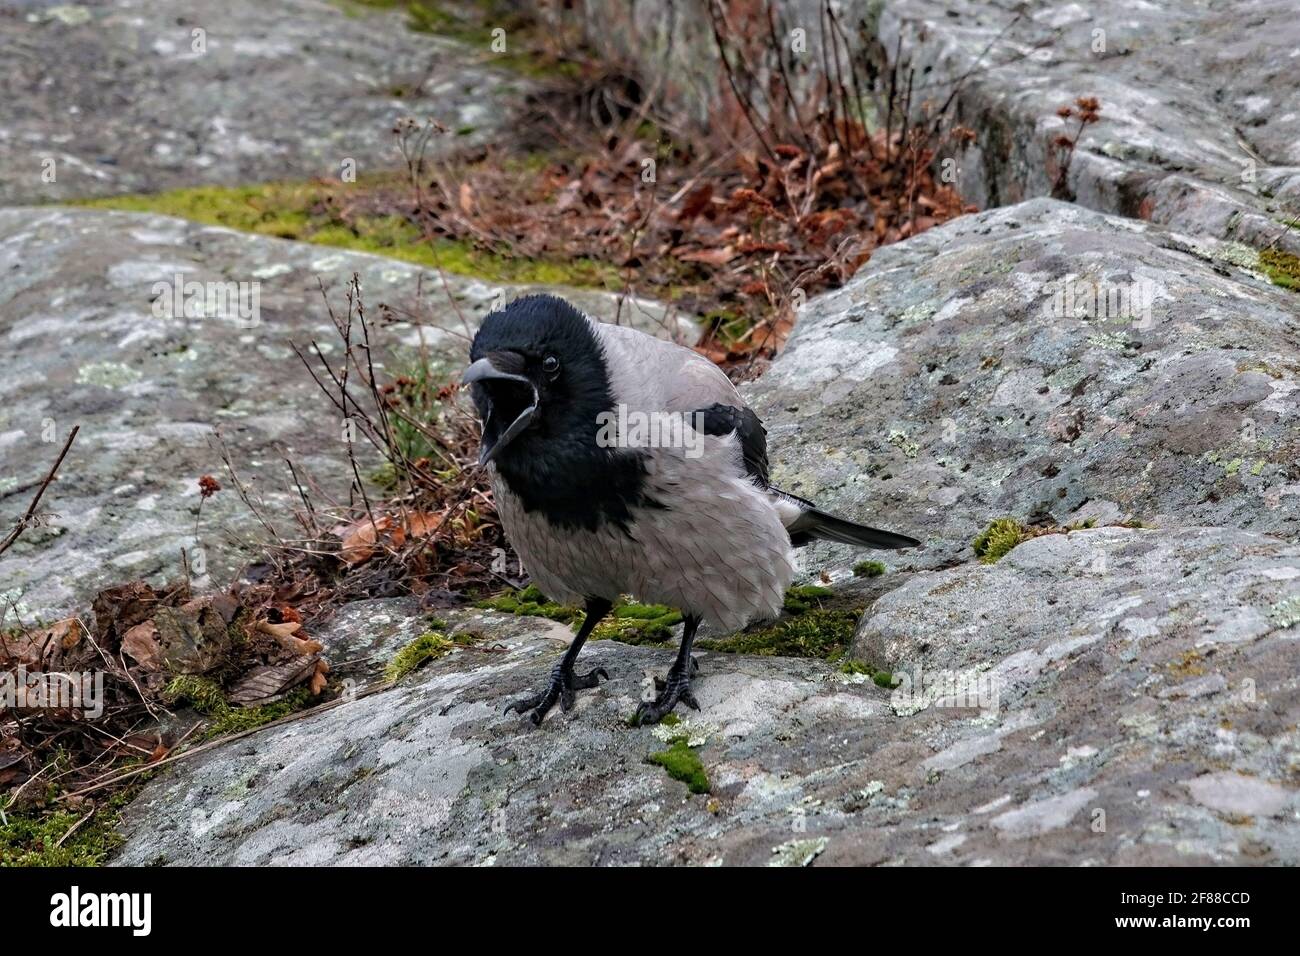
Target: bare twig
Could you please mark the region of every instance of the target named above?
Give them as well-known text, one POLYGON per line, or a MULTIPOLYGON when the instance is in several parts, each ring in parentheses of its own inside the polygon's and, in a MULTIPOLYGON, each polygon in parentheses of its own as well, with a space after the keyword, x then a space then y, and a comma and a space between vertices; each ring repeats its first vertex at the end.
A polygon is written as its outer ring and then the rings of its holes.
POLYGON ((34 519, 40 502, 46 490, 54 480, 58 471, 73 443, 79 431, 79 425, 72 428, 56 460, 40 484, 36 494, 30 503, 26 511, 6 538, 0 542, 0 554, 4 553, 18 538, 34 519))

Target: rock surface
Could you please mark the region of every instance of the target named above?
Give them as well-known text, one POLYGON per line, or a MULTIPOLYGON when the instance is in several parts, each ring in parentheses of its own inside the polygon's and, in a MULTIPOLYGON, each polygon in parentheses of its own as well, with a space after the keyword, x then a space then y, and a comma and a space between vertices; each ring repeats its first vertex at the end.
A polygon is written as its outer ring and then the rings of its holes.
POLYGON ((973 147, 958 155, 958 189, 982 209, 1051 194, 1057 174, 1050 143, 1063 132, 1073 137, 1075 123, 1056 116, 1056 110, 1083 95, 1101 99, 1101 122, 1085 129, 1068 167, 1067 185, 1078 202, 1091 208, 1153 220, 1187 232, 1300 251, 1300 235, 1283 221, 1300 213, 1300 27, 1291 0, 1241 0, 1231 3, 1152 0, 1139 4, 1116 0, 1069 3, 1047 0, 1008 5, 981 0, 900 0, 864 7, 875 14, 877 35, 884 50, 902 49, 901 63, 916 70, 930 98, 942 102, 960 78, 955 118, 978 133, 973 147))
POLYGON ((396 119, 414 112, 433 115, 451 130, 482 137, 504 120, 499 104, 504 87, 515 81, 486 67, 491 54, 476 55, 446 40, 406 30, 400 13, 318 0, 222 0, 117 0, 111 3, 55 3, 42 0, 0 0, 0 206, 180 187, 343 175, 345 160, 359 176, 402 164, 390 131, 396 119))
MULTIPOLYGON (((1046 199, 960 219, 879 252, 844 288, 808 303, 782 356, 748 393, 767 426, 774 483, 858 519, 925 539, 926 549, 898 556, 899 564, 930 567, 971 557, 970 542, 991 520, 1005 515, 1041 524, 1135 520, 1159 526, 1210 524, 1300 538, 1300 364, 1300 297, 1235 264, 1254 260, 1235 246, 1200 240, 1046 199)), ((855 556, 850 549, 818 545, 805 551, 810 569, 830 562, 842 571, 855 556)))
MULTIPOLYGON (((451 381, 467 360, 465 333, 496 301, 530 291, 448 275, 446 293, 439 278, 416 266, 380 257, 198 225, 174 218, 54 207, 0 209, 0 347, 10 359, 0 380, 0 506, 5 514, 20 514, 32 492, 18 492, 44 475, 73 424, 82 430, 43 506, 57 515, 48 526, 29 530, 0 560, 0 594, 15 601, 24 620, 72 613, 101 587, 130 579, 180 576, 182 547, 195 551, 199 475, 212 474, 227 487, 202 505, 199 585, 224 584, 251 553, 243 542, 264 536, 255 517, 240 503, 225 473, 216 436, 219 430, 243 479, 265 500, 265 514, 286 517, 296 496, 284 457, 332 493, 346 492, 351 475, 342 421, 289 346, 317 342, 336 363, 342 350, 320 287, 337 313, 346 315, 346 285, 356 272, 372 318, 382 302, 433 325, 400 323, 384 328, 379 366, 411 357, 422 337, 435 363, 451 381), (190 284, 246 283, 244 295, 206 301, 198 316, 184 317, 184 305, 155 314, 155 302, 190 284)), ((596 316, 625 321, 657 334, 684 333, 651 303, 624 302, 603 293, 557 290, 596 316)), ((354 445, 364 475, 377 463, 363 437, 354 445)))
MULTIPOLYGON (((501 712, 504 702, 540 687, 571 632, 551 622, 467 611, 449 615, 456 628, 478 632, 480 640, 386 690, 198 756, 152 782, 129 810, 123 864, 808 864, 1230 864, 1300 862, 1296 776, 1300 766, 1300 693, 1294 669, 1300 633, 1300 549, 1264 536, 1211 529, 1170 531, 1097 529, 1028 541, 998 563, 919 573, 879 602, 862 627, 862 641, 883 641, 906 682, 892 692, 814 661, 701 653, 696 689, 702 708, 675 727, 631 729, 625 720, 672 652, 599 641, 583 652, 584 667, 605 666, 612 680, 580 695, 570 715, 555 711, 539 729, 501 712), (712 786, 698 795, 645 759, 677 734, 690 737, 712 786)), ((401 604, 368 602, 377 627, 415 633, 421 626, 401 604)), ((348 627, 360 637, 370 630, 359 614, 348 627)))
MULTIPOLYGON (((1167 223, 1173 231, 1040 199, 962 219, 880 252, 847 287, 808 304, 785 353, 747 392, 767 422, 775 481, 844 514, 926 539, 879 577, 846 581, 857 553, 829 546, 804 550, 803 561, 867 607, 851 655, 901 682, 891 690, 821 661, 700 653, 699 712, 673 727, 630 728, 626 721, 672 652, 600 641, 582 655, 613 678, 537 729, 502 708, 542 684, 571 632, 549 621, 462 610, 442 615, 472 639, 391 688, 375 683, 393 654, 433 624, 409 599, 346 606, 318 633, 348 692, 341 703, 181 761, 158 775, 127 812, 122 864, 1188 864, 1299 863, 1300 651, 1300 298, 1265 279, 1255 247, 1297 248, 1278 222, 1297 190, 1296 28, 1284 2, 1020 4, 1020 17, 988 1, 858 3, 883 46, 924 72, 929 91, 968 73, 956 108, 979 138, 960 158, 962 190, 990 206, 1053 192, 1048 146, 1062 128, 1055 108, 1085 93, 1102 99, 1102 120, 1081 138, 1065 184, 1081 205, 1167 223), (990 566, 975 562, 970 539, 1002 514, 1044 527, 1091 522, 1099 527, 1035 536, 990 566), (702 795, 648 759, 680 735, 710 782, 702 795)), ((0 210, 0 347, 9 361, 0 380, 0 507, 18 509, 74 423, 82 433, 46 504, 59 515, 0 558, 0 592, 25 618, 60 616, 112 581, 176 574, 181 549, 198 547, 214 584, 233 573, 257 524, 228 490, 206 502, 197 536, 198 475, 221 472, 215 429, 271 514, 287 510, 285 454, 329 488, 348 483, 342 428, 287 344, 336 341, 317 282, 337 306, 354 271, 368 302, 421 312, 433 326, 393 325, 379 361, 396 365, 422 335, 449 375, 464 361, 459 319, 437 281, 406 263, 147 216, 46 207, 0 210), (258 284, 255 316, 229 303, 173 318, 153 307, 180 280, 258 284)), ((0 205, 182 186, 336 174, 349 157, 362 173, 394 161, 388 129, 396 117, 428 105, 446 125, 485 134, 501 121, 504 81, 456 45, 402 30, 393 11, 357 21, 324 0, 88 4, 0 1, 0 169, 0 205), (38 70, 54 56, 85 69, 38 70)), ((630 52, 712 91, 709 33, 685 4, 630 52)), ((471 326, 498 296, 520 292, 449 276, 450 295, 471 326)), ((611 318, 613 298, 569 292, 588 311, 611 318)), ((630 320, 662 333, 664 313, 642 303, 630 320)), ((816 0, 797 0, 789 10, 815 28, 816 0)))

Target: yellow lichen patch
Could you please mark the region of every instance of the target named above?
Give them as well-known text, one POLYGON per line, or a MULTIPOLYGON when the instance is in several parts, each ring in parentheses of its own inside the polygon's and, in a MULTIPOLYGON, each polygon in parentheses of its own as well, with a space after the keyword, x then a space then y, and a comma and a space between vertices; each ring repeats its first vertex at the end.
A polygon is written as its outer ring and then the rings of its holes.
POLYGON ((368 190, 390 192, 402 188, 398 176, 372 176, 354 183, 313 180, 302 182, 279 182, 239 187, 203 186, 160 193, 111 197, 81 202, 88 207, 174 216, 197 222, 271 236, 380 255, 447 272, 502 282, 608 288, 620 288, 617 268, 589 259, 533 259, 487 250, 463 240, 424 236, 416 225, 400 215, 343 215, 344 202, 355 205, 368 190))
POLYGON ((1259 254, 1260 267, 1265 274, 1274 284, 1292 291, 1300 291, 1300 257, 1278 249, 1265 249, 1259 254))

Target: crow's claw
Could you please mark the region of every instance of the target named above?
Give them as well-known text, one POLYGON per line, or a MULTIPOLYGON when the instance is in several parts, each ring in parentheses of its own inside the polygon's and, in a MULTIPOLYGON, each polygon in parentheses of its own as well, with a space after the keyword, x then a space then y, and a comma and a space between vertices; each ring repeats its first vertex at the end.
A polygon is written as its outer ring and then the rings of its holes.
MULTIPOLYGON (((662 691, 666 689, 667 685, 667 681, 663 678, 657 676, 653 679, 656 691, 662 691)), ((691 659, 691 673, 692 677, 699 672, 699 665, 696 658, 692 655, 691 659)))
POLYGON ((600 678, 610 679, 604 668, 596 668, 585 674, 579 676, 561 662, 553 668, 550 681, 545 691, 540 694, 511 702, 504 711, 508 714, 512 711, 520 713, 530 712, 529 717, 535 726, 539 726, 548 711, 559 701, 564 712, 571 710, 576 702, 575 690, 598 687, 600 678))
MULTIPOLYGON (((638 726, 657 723, 673 710, 677 703, 681 702, 698 711, 700 706, 693 693, 691 686, 691 677, 671 669, 664 681, 656 680, 656 685, 660 692, 653 701, 642 701, 634 714, 633 723, 638 726)), ((699 669, 692 657, 691 673, 699 669)))

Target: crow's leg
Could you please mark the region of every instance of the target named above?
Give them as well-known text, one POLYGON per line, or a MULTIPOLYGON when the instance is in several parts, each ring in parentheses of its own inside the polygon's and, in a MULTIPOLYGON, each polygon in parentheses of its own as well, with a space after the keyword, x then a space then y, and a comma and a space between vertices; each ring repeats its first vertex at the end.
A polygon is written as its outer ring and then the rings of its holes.
MULTIPOLYGON (((691 654, 692 644, 700 621, 698 617, 687 616, 685 620, 685 628, 677 657, 663 681, 659 693, 653 701, 642 701, 634 716, 634 723, 641 725, 656 723, 673 710, 677 702, 682 702, 696 710, 700 709, 691 689, 691 680, 698 666, 691 654)), ((658 688, 661 682, 655 681, 658 688)))
POLYGON ((531 711, 529 715, 534 725, 540 725, 546 713, 559 701, 564 711, 568 711, 575 705, 575 689, 586 689, 598 686, 600 676, 609 679, 606 671, 602 668, 597 668, 584 675, 576 675, 573 670, 575 661, 582 647, 596 626, 608 613, 612 607, 612 601, 596 598, 587 598, 584 622, 563 657, 553 668, 548 686, 541 694, 511 702, 505 712, 516 711, 520 713, 531 711))

